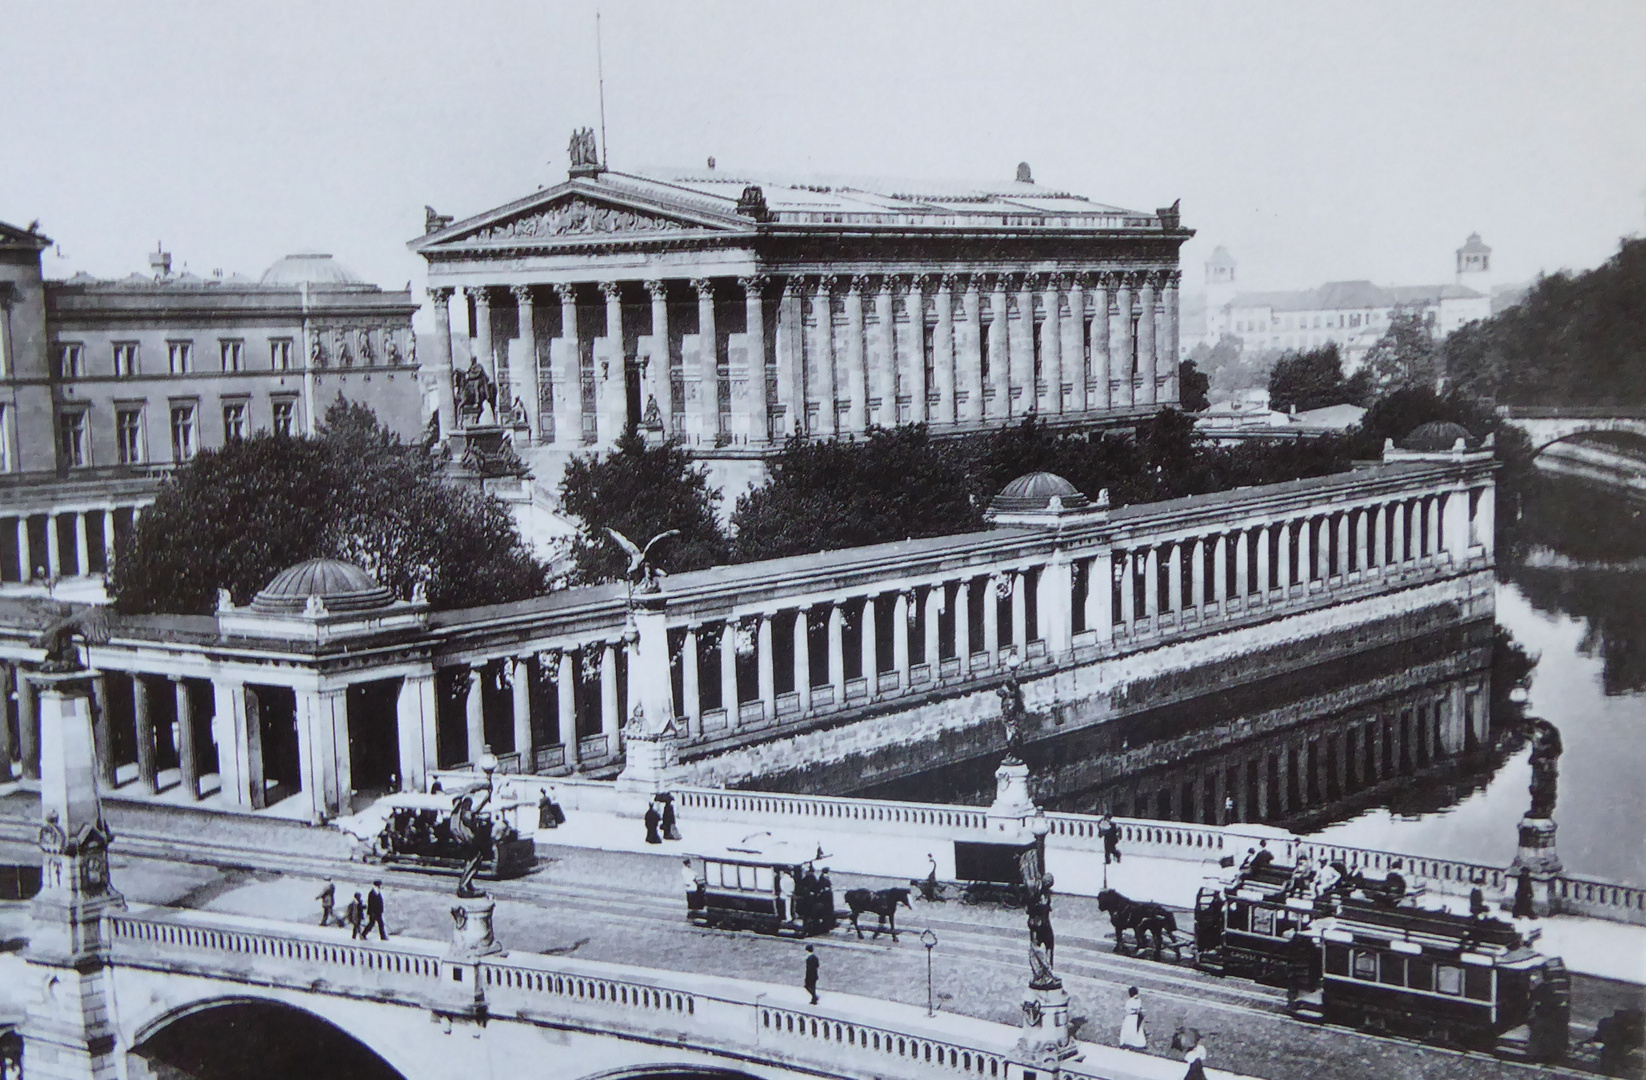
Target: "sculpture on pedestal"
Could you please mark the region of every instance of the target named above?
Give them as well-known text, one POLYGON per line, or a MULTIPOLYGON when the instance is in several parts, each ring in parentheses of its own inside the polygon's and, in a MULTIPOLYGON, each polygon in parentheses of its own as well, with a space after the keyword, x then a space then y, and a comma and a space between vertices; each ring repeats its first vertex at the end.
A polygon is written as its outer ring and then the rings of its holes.
POLYGON ((481 423, 487 409, 491 409, 494 417, 496 408, 496 386, 476 358, 471 358, 469 367, 455 376, 459 415, 467 426, 475 426, 481 423))
POLYGON ((626 572, 632 594, 656 593, 661 591, 660 577, 664 574, 648 557, 654 545, 667 538, 680 535, 680 529, 667 530, 654 536, 642 548, 616 530, 608 527, 606 531, 628 556, 629 562, 626 572))
POLYGON ((1551 820, 1556 805, 1559 758, 1563 750, 1561 737, 1557 728, 1547 720, 1535 718, 1528 723, 1531 730, 1531 747, 1530 762, 1532 773, 1530 786, 1531 804, 1527 817, 1551 820))
POLYGON ((1008 754, 1001 764, 1006 765, 1022 763, 1021 751, 1025 741, 1024 728, 1028 717, 1022 689, 1017 677, 1016 665, 1008 667, 1007 680, 996 691, 1001 701, 1001 722, 1004 729, 1008 754))
POLYGON ((58 605, 59 610, 47 625, 36 634, 31 643, 34 647, 44 649, 47 655, 38 668, 42 673, 61 674, 83 671, 87 666, 81 657, 77 637, 88 644, 105 645, 109 639, 109 630, 104 608, 92 605, 58 605))

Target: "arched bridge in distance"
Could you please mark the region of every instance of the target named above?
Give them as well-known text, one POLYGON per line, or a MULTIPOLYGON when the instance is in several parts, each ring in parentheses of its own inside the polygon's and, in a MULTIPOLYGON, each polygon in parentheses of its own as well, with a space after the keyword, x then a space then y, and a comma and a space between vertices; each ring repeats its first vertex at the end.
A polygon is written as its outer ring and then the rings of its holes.
POLYGON ((1577 436, 1605 432, 1623 432, 1646 438, 1646 406, 1502 406, 1497 411, 1505 423, 1522 431, 1530 438, 1535 454, 1539 454, 1551 447, 1577 436))

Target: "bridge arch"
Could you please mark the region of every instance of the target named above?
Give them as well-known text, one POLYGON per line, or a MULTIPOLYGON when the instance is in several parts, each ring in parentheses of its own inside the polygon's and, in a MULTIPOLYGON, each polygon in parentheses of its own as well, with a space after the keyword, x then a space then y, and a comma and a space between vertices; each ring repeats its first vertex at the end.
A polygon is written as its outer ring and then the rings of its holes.
POLYGON ((361 1036, 307 1008, 273 998, 244 994, 234 994, 192 1001, 150 1019, 138 1028, 128 1045, 128 1054, 142 1058, 151 1076, 182 1076, 198 1080, 261 1080, 274 1076, 298 1076, 321 1080, 407 1080, 407 1074, 384 1057, 361 1036))
POLYGON ((760 1080, 760 1078, 750 1073, 728 1068, 685 1064, 655 1064, 615 1068, 586 1076, 581 1080, 760 1080))
POLYGON ((1531 439, 1533 447, 1532 454, 1534 458, 1550 448, 1589 436, 1602 433, 1614 433, 1624 437, 1626 445, 1636 445, 1646 450, 1646 421, 1637 421, 1627 425, 1600 427, 1589 426, 1574 430, 1545 432, 1539 435, 1533 435, 1531 439))

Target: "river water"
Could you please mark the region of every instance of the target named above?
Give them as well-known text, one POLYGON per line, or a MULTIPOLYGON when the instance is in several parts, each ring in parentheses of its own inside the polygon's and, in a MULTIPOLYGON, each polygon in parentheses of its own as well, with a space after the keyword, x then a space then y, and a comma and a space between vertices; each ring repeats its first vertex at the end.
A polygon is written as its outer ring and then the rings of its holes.
MULTIPOLYGON (((1523 717, 1542 716, 1562 732, 1556 846, 1569 873, 1646 887, 1646 512, 1618 497, 1571 480, 1534 476, 1519 493, 1500 493, 1500 514, 1508 523, 1499 541, 1496 619, 1420 634, 1318 667, 1198 700, 1191 709, 1157 710, 1031 746, 1029 758, 1041 803, 1058 809, 1199 821, 1213 819, 1226 789, 1247 796, 1229 818, 1259 820, 1352 845, 1507 865, 1515 855, 1518 821, 1528 808, 1530 772, 1523 717), (1442 753, 1440 700, 1455 714, 1479 718, 1442 753), (1321 756, 1286 766, 1287 750, 1302 738, 1321 756), (1523 711, 1509 704, 1508 692, 1518 678, 1529 697, 1523 711), (1366 722, 1382 725, 1374 746, 1366 722)), ((991 801, 995 757, 951 764, 853 794, 979 805, 991 801)))

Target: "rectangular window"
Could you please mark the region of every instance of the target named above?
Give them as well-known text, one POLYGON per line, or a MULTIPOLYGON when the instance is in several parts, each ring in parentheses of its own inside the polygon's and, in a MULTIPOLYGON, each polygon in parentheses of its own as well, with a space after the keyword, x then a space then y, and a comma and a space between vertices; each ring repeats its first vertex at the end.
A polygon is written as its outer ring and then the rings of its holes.
POLYGON ((1405 957, 1397 954, 1386 953, 1381 955, 1380 974, 1379 980, 1382 984, 1397 986, 1404 985, 1405 977, 1405 957))
POLYGON ((192 342, 186 341, 173 341, 168 343, 168 353, 169 373, 173 375, 186 374, 192 370, 192 342))
POLYGON ((191 459, 196 452, 195 407, 191 404, 174 404, 171 409, 171 431, 173 460, 180 463, 191 459))
POLYGON ((244 367, 244 341, 231 339, 220 340, 220 348, 222 367, 223 372, 228 373, 241 372, 244 367))
POLYGON ((225 442, 245 438, 246 408, 245 402, 226 402, 222 406, 225 442))
POLYGON ((1333 944, 1327 944, 1325 950, 1324 969, 1327 974, 1343 976, 1349 974, 1349 949, 1345 946, 1333 944))
POLYGON ((1274 934, 1275 911, 1269 909, 1253 908, 1251 914, 1251 932, 1270 936, 1274 934))
POLYGON ((86 413, 84 409, 60 414, 60 435, 63 465, 71 468, 82 467, 89 463, 86 451, 86 413))
POLYGON ((291 436, 295 434, 295 423, 294 419, 295 403, 289 399, 278 399, 271 402, 272 408, 273 430, 276 435, 291 436))
POLYGON ((293 343, 291 339, 271 339, 270 346, 271 369, 278 371, 290 370, 292 362, 292 347, 293 343))
POLYGON ((113 366, 114 374, 118 377, 131 377, 139 374, 139 344, 135 342, 114 342, 113 347, 113 366))
POLYGON ((12 463, 10 451, 10 429, 11 413, 5 403, 0 403, 0 472, 12 472, 12 463))
POLYGON ((1430 991, 1434 990, 1433 981, 1434 964, 1432 960, 1420 957, 1407 957, 1407 984, 1410 988, 1423 991, 1430 991))
POLYGON ((81 343, 63 343, 58 346, 58 378, 71 379, 78 378, 84 375, 83 364, 84 349, 81 343))
POLYGON ((1352 974, 1354 978, 1369 981, 1375 980, 1377 976, 1377 953, 1363 950, 1355 950, 1352 954, 1352 974))
POLYGON ((1489 968, 1472 966, 1465 969, 1465 996, 1471 1000, 1488 1001, 1492 1000, 1493 969, 1489 968))
POLYGON ((1441 964, 1435 966, 1435 988, 1438 993, 1454 996, 1461 996, 1463 991, 1463 973, 1460 967, 1449 965, 1441 964))
POLYGON ((128 465, 140 463, 143 459, 142 420, 142 410, 138 408, 121 408, 116 411, 117 449, 119 463, 128 465))

